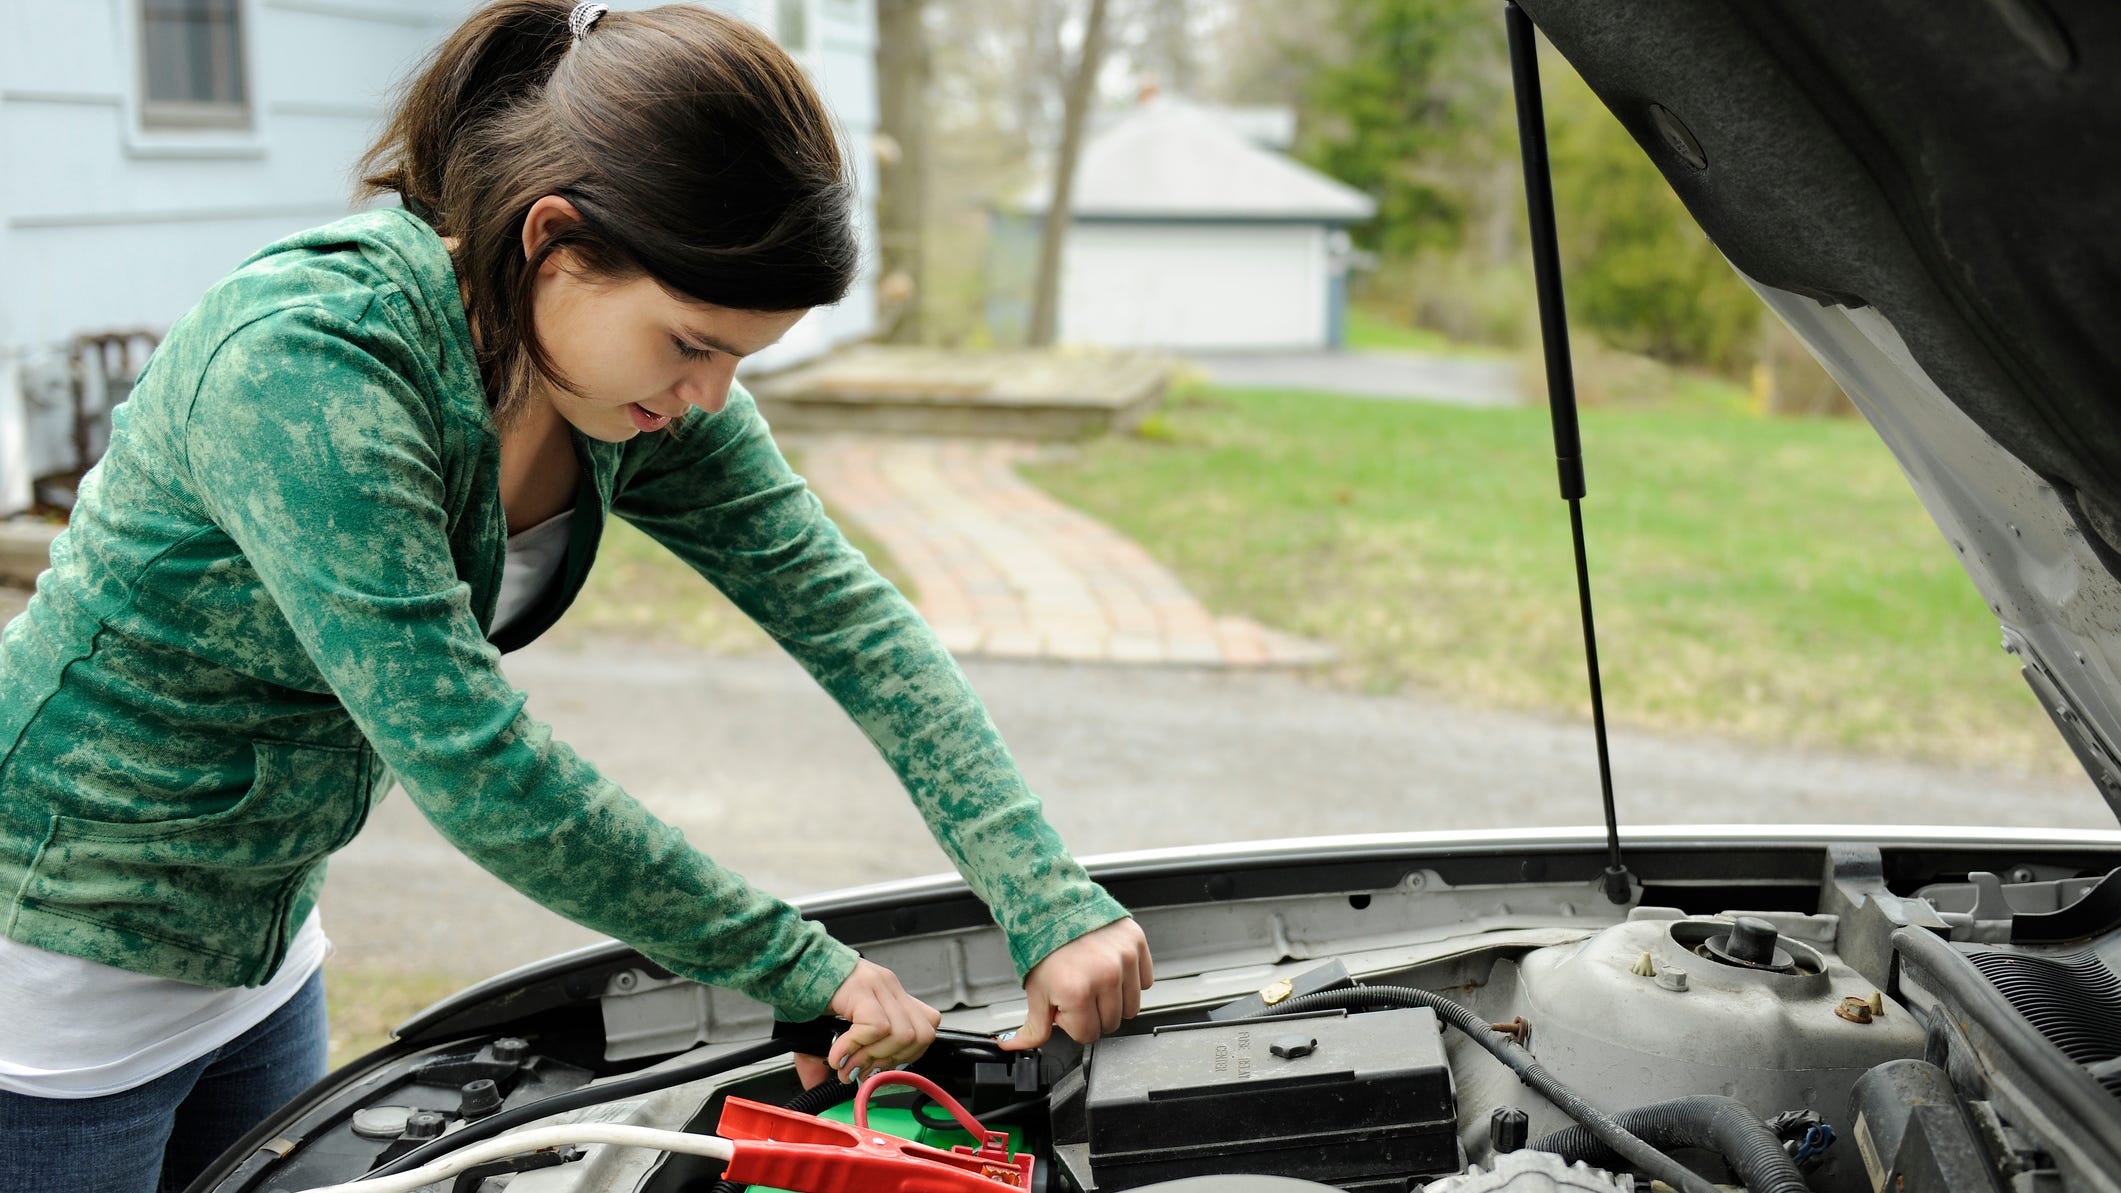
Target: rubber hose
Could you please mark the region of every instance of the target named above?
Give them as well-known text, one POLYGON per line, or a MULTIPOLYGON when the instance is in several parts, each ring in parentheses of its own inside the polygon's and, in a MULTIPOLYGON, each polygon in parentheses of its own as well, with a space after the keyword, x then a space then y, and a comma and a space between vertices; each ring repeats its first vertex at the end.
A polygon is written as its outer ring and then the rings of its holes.
MULTIPOLYGON (((819 1085, 801 1092, 784 1104, 784 1109, 799 1113, 813 1115, 851 1100, 859 1088, 854 1084, 829 1079, 819 1085)), ((751 1186, 724 1179, 713 1185, 711 1193, 743 1193, 751 1186)))
MULTIPOLYGON (((1658 1148, 1696 1147, 1718 1152, 1729 1163, 1741 1181, 1755 1193, 1808 1193, 1808 1185, 1776 1134, 1752 1111, 1736 1099, 1719 1095, 1693 1095, 1630 1109, 1614 1116, 1628 1130, 1658 1148)), ((1616 1155, 1580 1125, 1555 1132, 1529 1144, 1529 1149, 1559 1154, 1566 1162, 1583 1161, 1599 1167, 1611 1167, 1616 1155)))
POLYGON ((1634 1173, 1660 1180, 1684 1193, 1719 1193, 1711 1183, 1626 1129, 1610 1115, 1588 1102, 1538 1063, 1535 1057, 1522 1047, 1500 1039, 1486 1019, 1451 999, 1415 988, 1383 986, 1360 986, 1349 989, 1323 991, 1286 1000, 1254 1018, 1267 1018, 1332 1009, 1356 1009, 1381 1006, 1416 1006, 1432 1008, 1442 1021, 1461 1031, 1518 1075, 1520 1079, 1590 1131, 1593 1136, 1616 1152, 1634 1173))
MULTIPOLYGON (((940 1131, 961 1129, 952 1116, 933 1112, 934 1101, 923 1094, 918 1096, 911 1109, 912 1118, 924 1128, 940 1131)), ((1045 1107, 1050 1102, 1050 1095, 1042 1095, 1003 1106, 974 1116, 983 1125, 1015 1117, 1027 1112, 1045 1107)))
POLYGON ((792 1047, 788 1041, 767 1040, 689 1064, 580 1088, 500 1112, 466 1124, 455 1131, 407 1153, 367 1174, 371 1177, 391 1175, 416 1168, 459 1148, 488 1139, 524 1124, 567 1111, 641 1095, 712 1076, 787 1053, 792 1047))

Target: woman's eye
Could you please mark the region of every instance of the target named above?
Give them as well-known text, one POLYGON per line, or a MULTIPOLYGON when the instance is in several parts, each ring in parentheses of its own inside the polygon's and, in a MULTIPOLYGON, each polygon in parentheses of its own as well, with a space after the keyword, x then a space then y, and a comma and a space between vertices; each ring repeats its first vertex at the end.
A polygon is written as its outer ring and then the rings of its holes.
POLYGON ((681 356, 694 360, 704 360, 714 355, 712 350, 699 348, 677 337, 672 337, 672 342, 681 356))

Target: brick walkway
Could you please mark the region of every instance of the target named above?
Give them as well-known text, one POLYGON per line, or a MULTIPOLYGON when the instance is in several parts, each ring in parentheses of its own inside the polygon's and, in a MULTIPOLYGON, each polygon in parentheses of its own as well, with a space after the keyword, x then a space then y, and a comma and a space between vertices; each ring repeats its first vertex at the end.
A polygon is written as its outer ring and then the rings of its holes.
POLYGON ((918 607, 953 652, 965 656, 1226 666, 1295 666, 1330 661, 1331 649, 1236 618, 1214 618, 1175 578, 1137 545, 1093 519, 1055 502, 1017 477, 1013 465, 1038 451, 1030 444, 958 439, 846 437, 804 438, 800 444, 802 469, 835 518, 856 523, 892 554, 915 591, 918 607))

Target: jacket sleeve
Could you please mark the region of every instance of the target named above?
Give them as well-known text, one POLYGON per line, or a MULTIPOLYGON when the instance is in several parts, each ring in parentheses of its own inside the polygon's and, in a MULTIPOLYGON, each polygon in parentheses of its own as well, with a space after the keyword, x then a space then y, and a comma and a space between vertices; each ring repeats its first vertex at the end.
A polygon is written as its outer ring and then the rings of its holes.
POLYGON ((789 469, 749 395, 737 387, 720 413, 692 412, 665 431, 630 444, 613 509, 664 545, 717 586, 803 665, 859 726, 896 773, 937 841, 1004 930, 1020 976, 1059 946, 1128 914, 1075 861, 1045 818, 991 719, 953 658, 905 598, 848 543, 802 480, 789 469))
POLYGON ((370 316, 354 324, 312 307, 280 311, 233 334, 205 369, 185 424, 188 479, 207 513, 241 550, 331 689, 428 819, 476 863, 559 914, 623 940, 679 975, 749 993, 791 1019, 819 1016, 857 958, 786 903, 761 893, 693 847, 523 712, 525 700, 500 674, 499 656, 482 635, 448 546, 440 416, 406 381, 425 367, 372 306, 370 316))

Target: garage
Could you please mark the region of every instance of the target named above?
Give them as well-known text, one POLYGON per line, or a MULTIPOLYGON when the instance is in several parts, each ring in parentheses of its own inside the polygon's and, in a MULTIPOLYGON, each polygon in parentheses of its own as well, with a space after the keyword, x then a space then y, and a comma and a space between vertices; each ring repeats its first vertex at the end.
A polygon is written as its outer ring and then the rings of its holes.
MULTIPOLYGON (((1347 225, 1370 218, 1375 204, 1362 193, 1251 141, 1218 111, 1179 99, 1154 96, 1085 145, 1080 163, 1063 267, 1059 335, 1067 343, 1182 350, 1317 349, 1338 345, 1343 318, 1348 250, 1347 225)), ((1043 217, 1044 187, 1023 196, 1026 214, 1043 217)))

